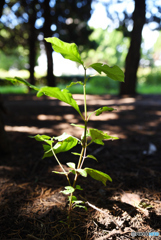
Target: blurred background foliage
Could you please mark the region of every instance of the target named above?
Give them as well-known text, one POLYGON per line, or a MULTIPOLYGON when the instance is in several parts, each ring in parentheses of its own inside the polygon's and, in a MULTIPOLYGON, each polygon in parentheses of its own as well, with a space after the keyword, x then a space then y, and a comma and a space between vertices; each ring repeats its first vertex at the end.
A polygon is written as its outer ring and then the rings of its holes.
MULTIPOLYGON (((138 93, 161 93, 161 72, 160 68, 161 64, 161 8, 158 1, 152 0, 122 0, 118 1, 110 0, 33 0, 1 0, 0 7, 0 80, 0 93, 21 92, 27 92, 26 88, 21 86, 13 87, 5 81, 5 77, 10 77, 19 76, 26 79, 34 84, 55 86, 56 85, 62 88, 68 83, 72 81, 83 80, 80 69, 77 74, 74 70, 77 66, 71 67, 71 75, 68 73, 56 74, 56 69, 58 62, 64 70, 66 64, 57 55, 52 53, 51 45, 44 42, 44 37, 56 36, 64 41, 71 42, 75 42, 78 46, 82 57, 85 61, 86 65, 96 62, 103 62, 110 66, 117 65, 125 71, 125 76, 126 82, 130 81, 130 86, 134 82, 132 92, 128 85, 125 93, 129 94, 138 93), (132 71, 126 63, 127 56, 132 48, 135 49, 135 41, 132 47, 133 33, 137 24, 137 15, 142 16, 142 26, 139 26, 141 31, 136 34, 140 35, 144 25, 155 24, 151 29, 159 33, 158 37, 154 45, 150 48, 145 47, 143 37, 141 36, 141 41, 134 53, 138 51, 139 59, 135 60, 135 56, 128 58, 132 66, 135 61, 136 69, 132 75, 135 78, 132 80, 128 71, 132 71), (98 4, 102 4, 106 11, 107 16, 110 20, 105 28, 90 26, 89 22, 98 4), (137 11, 142 8, 142 13, 137 11), (42 70, 44 63, 44 72, 42 70)), ((95 76, 89 80, 87 87, 87 93, 94 94, 117 94, 121 93, 120 86, 118 82, 111 82, 106 76, 95 76)), ((71 88, 71 92, 76 93, 81 93, 80 87, 76 85, 71 88)), ((149 38, 153 38, 153 31, 152 34, 149 38)))

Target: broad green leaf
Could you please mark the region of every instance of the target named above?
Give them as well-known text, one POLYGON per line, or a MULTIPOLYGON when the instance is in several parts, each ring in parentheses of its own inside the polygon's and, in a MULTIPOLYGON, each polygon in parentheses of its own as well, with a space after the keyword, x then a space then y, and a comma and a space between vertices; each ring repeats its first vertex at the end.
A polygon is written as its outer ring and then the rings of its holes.
POLYGON ((76 185, 75 189, 79 190, 83 190, 80 185, 76 185))
POLYGON ((64 133, 59 136, 55 137, 55 140, 62 141, 66 139, 72 135, 70 135, 68 134, 64 132, 64 133))
POLYGON ((52 143, 55 141, 51 140, 51 137, 47 136, 47 135, 40 135, 39 134, 34 136, 30 136, 30 138, 35 138, 35 140, 37 140, 37 141, 45 141, 47 144, 49 144, 51 147, 52 143), (49 140, 50 139, 50 140, 49 140))
POLYGON ((83 85, 83 82, 79 81, 75 82, 71 82, 70 85, 67 85, 66 88, 68 88, 74 85, 78 84, 83 85))
POLYGON ((117 110, 111 107, 103 106, 105 107, 102 107, 94 111, 96 116, 100 116, 99 115, 103 113, 101 112, 109 111, 110 112, 114 110, 117 110))
POLYGON ((66 185, 65 190, 59 192, 61 192, 66 195, 67 195, 75 191, 75 189, 71 186, 67 186, 66 185))
POLYGON ((31 84, 27 81, 19 77, 14 77, 16 78, 7 78, 5 79, 13 83, 14 84, 18 82, 18 83, 22 83, 33 89, 37 91, 40 91, 38 90, 40 89, 35 86, 31 84))
POLYGON ((101 141, 103 140, 107 140, 112 139, 112 140, 117 139, 119 138, 111 136, 110 136, 106 133, 104 133, 104 132, 97 129, 89 129, 89 135, 91 136, 92 140, 92 142, 94 142, 98 144, 104 145, 105 144, 101 141))
MULTIPOLYGON (((54 150, 55 154, 62 152, 68 151, 69 150, 75 146, 77 145, 78 140, 75 138, 71 136, 65 139, 65 140, 61 142, 57 142, 53 147, 53 152, 54 150)), ((45 157, 49 157, 53 156, 53 154, 50 146, 48 145, 43 145, 44 151, 45 152, 43 158, 44 159, 45 157)))
POLYGON ((124 82, 124 74, 122 70, 117 66, 116 65, 112 67, 110 67, 106 64, 99 63, 95 63, 91 65, 88 67, 92 67, 94 69, 100 74, 103 72, 104 73, 109 77, 114 80, 122 82, 124 82))
POLYGON ((43 95, 43 94, 50 97, 53 97, 70 105, 71 106, 82 116, 81 112, 80 111, 79 107, 77 103, 73 98, 71 93, 66 89, 64 89, 62 90, 57 87, 48 87, 47 86, 40 88, 40 89, 37 94, 37 97, 39 97, 43 95))
POLYGON ((85 168, 86 172, 94 179, 98 181, 101 181, 106 187, 106 182, 107 180, 112 181, 111 177, 105 173, 102 172, 94 169, 89 168, 85 168))
POLYGON ((85 128, 85 126, 83 125, 73 124, 73 123, 70 125, 81 128, 85 128))
POLYGON ((75 163, 71 162, 67 162, 69 163, 66 163, 70 168, 75 169, 76 166, 75 163))
POLYGON ((67 175, 65 174, 67 173, 63 172, 51 171, 57 174, 58 174, 67 175))
POLYGON ((81 56, 80 56, 77 45, 74 43, 67 43, 55 37, 51 37, 49 38, 45 38, 46 41, 52 44, 52 46, 54 50, 54 51, 59 53, 65 58, 71 60, 75 62, 77 62, 83 65, 83 61, 81 60, 81 56))
POLYGON ((87 177, 87 173, 85 169, 78 169, 76 170, 81 176, 86 177, 87 177))
POLYGON ((90 158, 91 158, 97 161, 97 159, 92 155, 88 155, 85 157, 90 158))

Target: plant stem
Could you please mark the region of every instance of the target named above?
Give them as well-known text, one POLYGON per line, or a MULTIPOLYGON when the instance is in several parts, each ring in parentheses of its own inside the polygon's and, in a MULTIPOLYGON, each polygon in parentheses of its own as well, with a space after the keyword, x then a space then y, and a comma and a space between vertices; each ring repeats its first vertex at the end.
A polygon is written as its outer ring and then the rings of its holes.
MULTIPOLYGON (((84 95, 84 114, 85 116, 84 121, 85 125, 84 132, 84 138, 82 143, 82 147, 81 154, 79 158, 78 165, 77 164, 77 169, 80 169, 82 167, 85 157, 86 153, 87 141, 86 132, 87 134, 87 121, 88 123, 87 116, 87 112, 86 95, 86 80, 87 82, 86 73, 86 68, 84 67, 85 74, 84 75, 83 93, 84 95)), ((73 191, 70 196, 69 206, 68 213, 68 217, 69 217, 68 221, 68 225, 70 225, 70 218, 71 218, 70 216, 72 208, 72 203, 73 191)), ((76 171, 75 177, 73 183, 73 188, 75 188, 77 179, 78 178, 78 174, 76 171)))
POLYGON ((68 174, 63 167, 56 155, 53 149, 53 147, 51 144, 51 150, 55 158, 62 170, 65 174, 69 184, 71 186, 70 180, 68 176, 68 174))

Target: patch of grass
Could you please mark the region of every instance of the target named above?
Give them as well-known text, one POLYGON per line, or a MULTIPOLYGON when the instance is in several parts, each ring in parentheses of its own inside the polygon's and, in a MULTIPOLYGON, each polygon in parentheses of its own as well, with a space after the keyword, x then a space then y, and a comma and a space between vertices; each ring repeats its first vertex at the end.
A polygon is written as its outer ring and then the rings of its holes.
POLYGON ((10 86, 0 86, 0 93, 3 94, 7 94, 11 93, 18 94, 24 94, 28 92, 28 89, 25 85, 21 86, 22 85, 17 86, 13 86, 9 85, 10 86))
POLYGON ((142 84, 138 84, 137 87, 137 93, 142 94, 161 94, 161 84, 155 85, 142 84))

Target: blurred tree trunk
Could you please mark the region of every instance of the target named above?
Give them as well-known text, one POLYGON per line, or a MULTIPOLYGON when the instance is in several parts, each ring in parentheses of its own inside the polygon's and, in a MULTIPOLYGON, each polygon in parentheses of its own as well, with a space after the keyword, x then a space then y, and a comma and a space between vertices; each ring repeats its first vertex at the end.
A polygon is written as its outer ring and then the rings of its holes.
MULTIPOLYGON (((6 132, 5 131, 4 127, 3 114, 5 111, 4 106, 3 108, 3 103, 1 93, 0 96, 0 151, 3 152, 8 152, 9 150, 9 143, 6 132)), ((1 0, 0 3, 0 18, 2 15, 3 7, 5 3, 5 0, 1 0)))
MULTIPOLYGON (((44 41, 46 51, 47 59, 47 80, 48 86, 55 86, 55 78, 53 74, 53 61, 52 54, 53 50, 51 44, 44 41)), ((45 20, 43 28, 44 38, 51 37, 52 37, 51 25, 52 25, 50 10, 50 8, 49 4, 50 0, 46 0, 43 5, 44 13, 44 18, 45 20)))
POLYGON ((30 75, 30 83, 34 85, 35 85, 34 69, 36 61, 36 42, 37 38, 35 26, 36 16, 36 12, 34 0, 33 2, 32 0, 30 9, 29 14, 29 23, 28 21, 29 27, 29 40, 28 38, 29 44, 29 65, 30 65, 29 69, 30 75))
POLYGON ((0 18, 2 15, 3 7, 5 3, 5 0, 0 0, 0 18))
POLYGON ((7 136, 7 132, 6 134, 4 127, 3 114, 6 113, 5 110, 4 105, 3 107, 2 97, 0 94, 0 152, 2 153, 6 153, 10 151, 10 146, 9 141, 7 136))
POLYGON ((138 68, 140 59, 140 49, 142 37, 142 31, 145 21, 145 0, 135 0, 135 9, 133 15, 133 29, 131 34, 131 38, 130 47, 126 58, 125 65, 125 83, 121 83, 120 86, 120 95, 128 94, 129 95, 135 95, 136 93, 137 73, 138 68))

